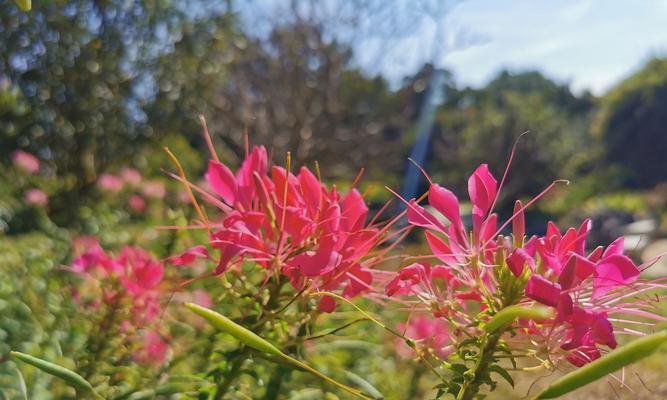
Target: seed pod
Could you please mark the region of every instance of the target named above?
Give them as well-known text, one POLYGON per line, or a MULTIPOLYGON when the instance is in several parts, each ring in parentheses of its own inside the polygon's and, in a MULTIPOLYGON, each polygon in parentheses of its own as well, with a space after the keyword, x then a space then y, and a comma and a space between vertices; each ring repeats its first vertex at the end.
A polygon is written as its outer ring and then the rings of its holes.
POLYGON ((35 357, 21 352, 11 351, 11 356, 21 361, 31 365, 49 374, 61 379, 76 389, 87 393, 97 395, 94 390, 91 384, 78 374, 68 369, 61 366, 35 357))
POLYGON ((504 308, 493 316, 483 327, 486 332, 491 333, 510 324, 518 318, 522 318, 534 320, 541 320, 548 319, 553 317, 553 311, 551 308, 543 306, 525 306, 515 305, 504 308))
POLYGON ((214 327, 231 335, 249 347, 267 354, 278 355, 282 355, 282 352, 273 345, 253 332, 237 324, 226 317, 212 310, 200 306, 193 303, 186 303, 185 306, 192 311, 205 319, 214 327))
POLYGON ((614 350, 602 357, 572 372, 567 374, 556 381, 538 395, 536 399, 546 399, 558 397, 575 390, 628 365, 629 365, 655 352, 663 343, 667 342, 667 329, 636 340, 626 345, 614 350))

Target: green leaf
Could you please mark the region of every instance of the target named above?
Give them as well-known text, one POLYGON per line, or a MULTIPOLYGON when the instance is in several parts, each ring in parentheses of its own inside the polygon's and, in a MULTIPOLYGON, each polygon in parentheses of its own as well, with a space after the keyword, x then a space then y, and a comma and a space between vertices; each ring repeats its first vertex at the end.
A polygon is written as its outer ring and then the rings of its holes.
POLYGON ((25 380, 22 373, 21 372, 18 368, 16 368, 16 372, 18 377, 18 383, 20 392, 23 400, 28 400, 27 388, 26 385, 25 380))
POLYGON ((604 356, 562 377, 548 387, 537 396, 538 399, 546 399, 559 397, 597 380, 613 372, 631 364, 653 353, 663 344, 667 341, 667 329, 636 340, 622 347, 615 349, 604 356))
POLYGON ((498 365, 493 365, 489 367, 489 371, 494 372, 500 375, 501 376, 514 388, 514 382, 509 372, 498 365))
POLYGON ((369 382, 360 376, 350 371, 345 370, 345 374, 350 381, 363 390, 366 394, 370 395, 374 399, 383 399, 385 398, 383 394, 369 382))

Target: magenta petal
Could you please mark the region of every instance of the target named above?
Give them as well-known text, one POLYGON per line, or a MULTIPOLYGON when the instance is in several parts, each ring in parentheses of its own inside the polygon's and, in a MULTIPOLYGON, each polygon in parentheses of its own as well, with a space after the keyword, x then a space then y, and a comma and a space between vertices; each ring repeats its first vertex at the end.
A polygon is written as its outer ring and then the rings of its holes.
POLYGON ((442 239, 436 235, 428 231, 425 231, 425 235, 428 244, 433 254, 444 263, 448 264, 457 262, 457 257, 453 254, 452 250, 448 244, 442 239))
POLYGON ((617 344, 613 330, 613 327, 611 323, 608 319, 606 314, 596 314, 592 319, 590 326, 591 331, 592 335, 592 339, 597 343, 601 344, 606 345, 613 349, 617 346, 617 344))
POLYGON ((178 255, 173 256, 169 258, 169 262, 173 265, 178 266, 183 266, 192 264, 197 258, 208 258, 208 252, 205 246, 195 246, 178 255))
POLYGON ((520 276, 523 272, 525 265, 528 264, 531 269, 534 269, 535 265, 533 258, 528 255, 525 250, 521 248, 516 248, 512 253, 506 260, 508 266, 512 273, 516 276, 520 276))
POLYGON ((559 285, 548 280, 538 275, 532 275, 528 281, 525 290, 526 296, 532 299, 548 306, 557 307, 559 300, 561 289, 559 285))
POLYGON ((443 215, 454 225, 458 228, 462 227, 462 223, 460 215, 460 211, 459 200, 451 191, 436 184, 431 184, 429 191, 428 200, 430 205, 443 215))
POLYGON ((320 203, 322 195, 322 185, 311 171, 304 167, 301 167, 298 177, 302 195, 310 212, 314 215, 320 207, 320 203))
POLYGON ((575 366, 580 367, 600 357, 601 355, 599 350, 593 345, 579 347, 567 356, 567 360, 575 366))
POLYGON ((489 171, 487 164, 481 164, 475 171, 468 181, 468 189, 471 201, 473 205, 479 208, 483 214, 484 213, 488 212, 492 202, 494 201, 496 195, 497 185, 497 181, 489 171))
POLYGON ((342 220, 341 225, 348 231, 352 231, 361 229, 366 221, 366 218, 368 213, 368 209, 361 194, 356 189, 352 189, 342 200, 342 220))
POLYGON ((329 296, 323 296, 318 305, 318 310, 319 310, 326 313, 331 313, 335 311, 337 305, 336 301, 333 297, 329 296))
POLYGON ((297 266, 304 275, 309 277, 320 276, 330 272, 338 266, 342 258, 339 253, 329 250, 320 249, 317 252, 311 251, 301 254, 295 257, 292 262, 293 265, 297 266))
POLYGON ((615 254, 608 257, 603 258, 594 271, 594 275, 593 284, 594 288, 592 297, 596 298, 607 293, 616 287, 632 283, 639 277, 640 271, 630 258, 623 255, 615 254))
POLYGON ((624 250, 624 237, 620 237, 615 240, 607 247, 602 256, 602 258, 605 258, 614 255, 622 255, 624 250))
POLYGON ((566 264, 564 268, 563 268, 559 277, 558 282, 561 286, 561 288, 565 290, 569 289, 573 286, 575 282, 576 274, 575 267, 576 269, 577 260, 572 254, 566 264))
POLYGON ((418 205, 414 199, 408 203, 407 208, 407 214, 408 222, 413 225, 423 227, 423 228, 435 230, 443 233, 446 231, 444 225, 434 216, 428 212, 422 207, 418 205))
POLYGON ((213 160, 209 160, 208 170, 205 175, 206 180, 216 194, 218 194, 227 204, 232 205, 235 203, 237 195, 236 179, 230 169, 219 162, 213 160))
POLYGON ((557 307, 556 322, 562 322, 568 320, 572 316, 574 309, 574 305, 572 299, 570 295, 566 293, 561 293, 560 295, 559 302, 557 307))

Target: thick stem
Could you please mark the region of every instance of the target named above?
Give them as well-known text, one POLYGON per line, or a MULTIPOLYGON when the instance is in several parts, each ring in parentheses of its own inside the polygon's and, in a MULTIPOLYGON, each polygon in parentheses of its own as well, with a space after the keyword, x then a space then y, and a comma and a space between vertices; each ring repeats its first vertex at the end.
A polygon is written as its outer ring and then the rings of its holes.
POLYGON ((109 340, 112 335, 114 330, 112 328, 115 324, 118 308, 117 304, 115 302, 110 305, 104 317, 97 327, 94 334, 90 335, 91 340, 87 343, 88 353, 83 370, 82 375, 88 381, 97 371, 98 362, 103 358, 103 353, 106 351, 109 340))
POLYGON ((473 376, 465 380, 457 396, 457 400, 472 400, 478 393, 482 383, 480 378, 488 373, 488 370, 492 363, 494 358, 494 354, 498 345, 502 332, 497 332, 487 336, 479 358, 471 371, 473 376))
MULTIPOLYGON (((250 351, 246 349, 236 356, 229 371, 226 375, 223 381, 218 384, 213 399, 216 400, 221 400, 236 380, 242 371, 242 365, 250 351)), ((263 311, 265 314, 269 314, 279 306, 279 297, 281 289, 285 281, 282 279, 274 285, 270 292, 268 301, 263 311)), ((256 324, 252 330, 259 335, 264 328, 264 323, 256 324)))
MULTIPOLYGON (((290 369, 283 365, 278 365, 274 371, 268 383, 264 398, 264 400, 277 400, 281 389, 282 384, 290 370, 290 369)), ((307 335, 309 322, 307 320, 299 327, 296 338, 298 342, 286 348, 286 352, 289 354, 297 351, 302 342, 298 339, 302 339, 307 335)))
POLYGON ((284 378, 285 379, 289 369, 279 364, 274 371, 267 385, 266 391, 264 396, 264 400, 273 400, 277 399, 281 389, 284 378))
POLYGON ((422 376, 425 370, 419 365, 414 370, 412 375, 408 392, 408 398, 412 399, 417 398, 420 391, 419 384, 422 376))
POLYGON ((213 399, 216 400, 221 400, 228 391, 231 386, 236 380, 240 374, 242 365, 246 358, 247 352, 245 349, 241 354, 238 355, 232 363, 231 367, 229 371, 226 375, 223 381, 218 384, 213 399))

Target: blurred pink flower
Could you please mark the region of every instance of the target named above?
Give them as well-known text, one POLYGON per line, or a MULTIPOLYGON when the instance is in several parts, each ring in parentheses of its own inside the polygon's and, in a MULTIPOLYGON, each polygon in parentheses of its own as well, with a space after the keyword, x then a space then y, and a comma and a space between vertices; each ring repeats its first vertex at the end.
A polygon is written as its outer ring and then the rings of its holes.
POLYGON ((124 246, 116 257, 104 251, 94 238, 75 239, 74 246, 76 256, 71 265, 71 270, 97 282, 97 286, 102 289, 102 300, 107 303, 114 303, 121 297, 132 299, 132 313, 133 321, 139 326, 144 326, 150 322, 160 313, 161 307, 159 301, 160 291, 158 287, 164 276, 164 266, 143 249, 138 247, 124 246))
POLYGON ((27 204, 39 206, 45 207, 48 203, 48 197, 45 192, 39 189, 35 188, 27 189, 24 195, 24 199, 27 204))
POLYGON ((144 211, 146 207, 146 203, 144 199, 140 195, 134 194, 133 193, 128 200, 128 206, 134 211, 140 213, 144 211))
MULTIPOLYGON (((450 343, 449 331, 446 324, 441 320, 422 315, 410 319, 407 324, 400 325, 399 330, 403 332, 406 337, 414 340, 418 349, 430 349, 434 351, 436 355, 442 358, 446 358, 452 351, 452 347, 447 345, 450 343)), ((396 341, 396 350, 398 354, 406 358, 415 357, 415 350, 411 348, 401 339, 396 341)))
POLYGON ((115 175, 104 173, 106 174, 102 174, 98 177, 97 184, 100 190, 106 191, 114 193, 120 192, 123 188, 124 184, 123 180, 119 177, 115 175))
POLYGON ((12 161, 14 166, 27 172, 31 174, 34 174, 38 172, 40 167, 40 163, 39 159, 35 156, 29 153, 22 150, 17 150, 12 153, 12 161))
POLYGON ((166 195, 166 189, 165 185, 161 182, 157 181, 150 181, 143 184, 142 193, 147 197, 157 199, 163 199, 166 195))
POLYGON ((131 186, 137 186, 141 183, 142 177, 139 171, 133 168, 125 167, 120 172, 120 176, 123 181, 127 184, 131 186))
POLYGON ((135 361, 142 364, 159 366, 165 362, 166 360, 169 349, 169 345, 160 335, 160 334, 153 330, 148 330, 143 333, 142 343, 142 347, 136 351, 133 356, 135 361))

